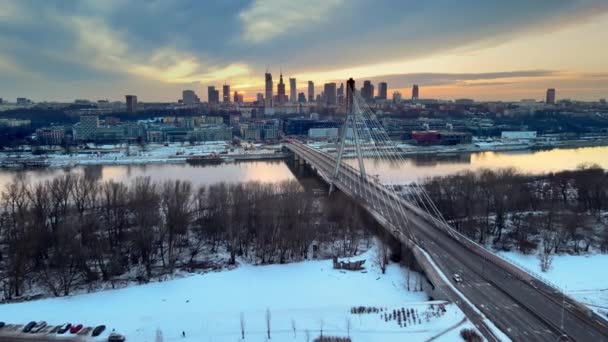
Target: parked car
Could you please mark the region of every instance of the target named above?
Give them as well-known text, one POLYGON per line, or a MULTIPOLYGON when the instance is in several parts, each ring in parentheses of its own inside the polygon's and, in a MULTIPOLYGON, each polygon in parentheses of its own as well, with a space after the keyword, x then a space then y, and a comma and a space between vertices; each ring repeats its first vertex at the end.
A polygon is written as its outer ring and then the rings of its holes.
POLYGON ((89 335, 93 330, 93 327, 88 326, 90 327, 85 327, 77 334, 83 336, 89 335))
POLYGON ((71 327, 71 324, 69 323, 65 323, 64 325, 60 326, 59 330, 56 332, 59 334, 63 334, 67 332, 71 327))
POLYGON ((112 332, 109 336, 107 341, 110 342, 123 342, 127 339, 124 336, 114 332, 112 332))
POLYGON ((58 333, 58 331, 63 327, 58 325, 56 326, 54 326, 49 332, 50 334, 54 334, 58 333))
POLYGON ((32 333, 36 333, 40 331, 47 326, 47 322, 45 321, 38 321, 35 326, 32 328, 30 332, 32 333))
POLYGON ((75 334, 83 328, 83 325, 81 324, 75 324, 77 325, 72 325, 71 329, 70 327, 70 332, 71 334, 75 334))
POLYGON ((0 329, 4 327, 5 326, 5 322, 0 321, 0 329))
POLYGON ((93 330, 92 335, 94 337, 99 336, 105 330, 106 326, 104 325, 99 325, 93 330))
POLYGON ((27 333, 31 331, 36 325, 36 323, 35 321, 31 321, 27 324, 26 324, 22 331, 25 333, 27 333))

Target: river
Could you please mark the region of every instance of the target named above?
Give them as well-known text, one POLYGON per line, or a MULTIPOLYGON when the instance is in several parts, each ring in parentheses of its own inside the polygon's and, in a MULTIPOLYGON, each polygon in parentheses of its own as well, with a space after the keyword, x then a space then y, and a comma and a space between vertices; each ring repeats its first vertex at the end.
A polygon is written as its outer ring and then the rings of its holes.
MULTIPOLYGON (((391 183, 404 182, 440 175, 445 175, 467 170, 478 170, 483 168, 494 169, 513 167, 523 172, 536 174, 573 169, 584 163, 595 163, 608 170, 608 147, 589 147, 585 148, 557 149, 542 151, 488 152, 442 156, 417 156, 404 158, 398 161, 368 159, 365 163, 368 174, 376 174, 385 182, 391 183)), ((79 166, 65 169, 57 168, 27 170, 22 172, 31 181, 43 181, 65 173, 86 173, 101 180, 128 181, 139 176, 149 176, 155 180, 160 180, 176 178, 189 181, 196 185, 224 182, 244 182, 248 181, 277 182, 295 178, 284 161, 251 161, 216 165, 196 166, 185 164, 112 165, 79 166)), ((5 184, 11 181, 19 171, 9 170, 0 170, 0 189, 4 189, 5 184)), ((350 159, 346 162, 356 165, 356 160, 350 159)))

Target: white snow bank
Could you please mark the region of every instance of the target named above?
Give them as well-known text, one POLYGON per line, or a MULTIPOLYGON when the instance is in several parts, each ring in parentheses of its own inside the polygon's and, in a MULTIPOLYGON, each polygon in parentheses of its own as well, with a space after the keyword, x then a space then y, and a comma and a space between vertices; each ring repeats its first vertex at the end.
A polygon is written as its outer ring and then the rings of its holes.
MULTIPOLYGON (((162 330, 164 341, 234 341, 240 338, 240 317, 242 312, 245 322, 245 340, 263 341, 266 333, 266 310, 270 309, 272 340, 306 341, 305 330, 309 330, 310 340, 318 335, 322 324, 324 335, 347 336, 347 321, 351 324, 351 337, 356 341, 416 341, 428 339, 460 321, 464 314, 453 305, 447 305, 445 313, 437 317, 425 315, 430 305, 424 292, 407 292, 405 285, 405 269, 395 264, 389 266, 384 276, 373 262, 374 249, 360 257, 367 259, 365 273, 333 270, 331 260, 311 261, 285 265, 256 266, 244 265, 230 271, 195 275, 181 279, 103 292, 0 306, 0 319, 14 323, 45 319, 48 323, 79 322, 89 325, 105 324, 126 335, 130 341, 153 341, 158 327, 162 330), (421 322, 402 327, 394 319, 386 321, 381 313, 357 315, 349 313, 351 308, 360 305, 386 308, 390 312, 395 309, 412 309, 418 312, 421 322), (296 338, 293 337, 292 319, 296 326, 296 338), (186 331, 186 339, 181 337, 181 331, 186 331)), ((439 340, 454 340, 460 328, 442 336, 439 340)))

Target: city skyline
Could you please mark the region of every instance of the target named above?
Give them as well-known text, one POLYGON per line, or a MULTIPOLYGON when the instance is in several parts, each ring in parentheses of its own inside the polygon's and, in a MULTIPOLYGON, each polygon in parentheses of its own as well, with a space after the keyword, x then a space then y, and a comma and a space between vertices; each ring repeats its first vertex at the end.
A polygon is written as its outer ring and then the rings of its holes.
POLYGON ((445 1, 432 4, 418 3, 414 6, 399 3, 386 6, 358 1, 347 2, 343 0, 317 1, 304 7, 299 3, 276 0, 212 4, 193 2, 84 1, 76 3, 58 0, 35 4, 23 1, 2 0, 0 8, 0 41, 4 47, 0 55, 0 98, 28 97, 35 101, 72 101, 77 98, 123 100, 125 94, 137 94, 140 102, 176 101, 187 88, 204 95, 210 85, 218 88, 225 82, 249 100, 264 92, 263 74, 265 70, 297 79, 296 89, 307 89, 309 79, 318 85, 343 82, 351 76, 359 81, 388 82, 388 98, 395 90, 408 95, 415 83, 424 89, 423 98, 494 100, 516 101, 525 98, 544 99, 548 88, 558 88, 558 99, 597 100, 608 95, 608 47, 602 43, 608 20, 608 3, 600 0, 538 1, 532 5, 522 0, 509 2, 465 0, 455 5, 445 1), (363 19, 369 24, 363 33, 355 29, 363 19))

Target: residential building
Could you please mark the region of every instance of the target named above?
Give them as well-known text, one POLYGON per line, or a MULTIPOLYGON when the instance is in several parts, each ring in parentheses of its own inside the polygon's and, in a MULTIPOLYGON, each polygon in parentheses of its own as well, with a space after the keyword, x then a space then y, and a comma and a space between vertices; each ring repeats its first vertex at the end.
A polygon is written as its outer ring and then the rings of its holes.
POLYGON ((80 122, 74 127, 75 131, 74 138, 78 140, 89 140, 94 138, 96 133, 99 128, 99 120, 98 116, 88 115, 84 115, 80 117, 80 122))
POLYGON ((401 102, 402 98, 402 94, 398 91, 394 91, 392 97, 393 102, 397 102, 395 103, 401 102))
POLYGON ((48 127, 40 128, 36 130, 36 136, 38 141, 43 145, 60 145, 63 143, 65 136, 65 131, 64 127, 58 126, 48 127))
POLYGON ((297 100, 298 103, 305 103, 306 101, 306 95, 302 92, 301 91, 298 95, 297 100))

